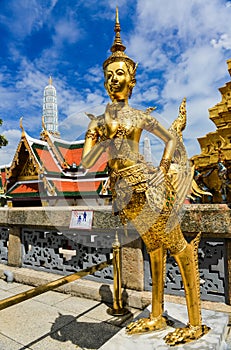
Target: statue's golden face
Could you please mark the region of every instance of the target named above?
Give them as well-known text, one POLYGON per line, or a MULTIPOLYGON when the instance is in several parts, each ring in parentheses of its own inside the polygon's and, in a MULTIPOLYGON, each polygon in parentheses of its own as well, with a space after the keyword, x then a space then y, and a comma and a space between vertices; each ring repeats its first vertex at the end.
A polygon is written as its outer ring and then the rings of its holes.
POLYGON ((129 97, 130 92, 130 88, 131 78, 129 71, 125 63, 123 62, 113 62, 108 65, 105 70, 105 82, 104 84, 107 91, 112 101, 127 101, 129 97))

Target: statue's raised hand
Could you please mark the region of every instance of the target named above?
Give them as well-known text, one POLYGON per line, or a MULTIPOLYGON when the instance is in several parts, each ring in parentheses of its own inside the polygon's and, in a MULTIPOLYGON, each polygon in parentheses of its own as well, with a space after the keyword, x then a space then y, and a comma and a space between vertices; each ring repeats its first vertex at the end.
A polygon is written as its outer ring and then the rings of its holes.
POLYGON ((105 110, 105 121, 107 133, 107 136, 111 139, 114 137, 117 131, 118 127, 117 113, 117 109, 115 105, 113 104, 111 105, 108 103, 105 110))

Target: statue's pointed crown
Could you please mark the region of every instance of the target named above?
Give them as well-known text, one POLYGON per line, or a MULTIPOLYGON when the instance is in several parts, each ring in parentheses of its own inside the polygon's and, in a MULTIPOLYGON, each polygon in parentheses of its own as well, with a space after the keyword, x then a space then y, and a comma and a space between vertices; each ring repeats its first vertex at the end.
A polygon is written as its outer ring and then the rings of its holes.
POLYGON ((121 29, 120 26, 119 20, 118 7, 116 7, 116 14, 114 31, 115 33, 115 38, 112 46, 110 50, 111 50, 112 54, 104 61, 103 65, 103 69, 105 69, 110 63, 121 60, 126 62, 132 66, 135 71, 136 65, 136 63, 123 52, 127 49, 125 45, 123 45, 120 34, 121 29))

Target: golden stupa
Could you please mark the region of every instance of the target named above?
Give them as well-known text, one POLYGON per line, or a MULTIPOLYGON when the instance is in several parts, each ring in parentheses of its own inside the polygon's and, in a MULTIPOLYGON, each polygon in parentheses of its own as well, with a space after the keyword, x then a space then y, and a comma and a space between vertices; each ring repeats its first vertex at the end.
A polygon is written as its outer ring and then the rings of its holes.
MULTIPOLYGON (((213 107, 209 109, 209 117, 211 121, 213 121, 216 126, 216 130, 205 135, 205 136, 198 139, 201 149, 201 154, 192 157, 191 160, 195 167, 195 174, 194 178, 199 186, 204 190, 211 192, 212 196, 204 195, 201 199, 202 203, 209 203, 207 202, 216 203, 231 203, 231 81, 228 81, 223 87, 219 88, 222 98, 222 100, 213 107)), ((231 77, 231 58, 227 62, 229 73, 231 77)))

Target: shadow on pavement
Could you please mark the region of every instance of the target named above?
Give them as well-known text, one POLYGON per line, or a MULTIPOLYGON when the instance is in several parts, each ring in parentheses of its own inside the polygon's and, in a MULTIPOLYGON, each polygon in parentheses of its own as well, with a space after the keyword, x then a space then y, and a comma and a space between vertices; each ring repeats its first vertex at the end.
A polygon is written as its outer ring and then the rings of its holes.
POLYGON ((71 341, 74 344, 80 347, 87 349, 98 349, 107 341, 118 332, 120 328, 110 324, 103 322, 99 323, 95 322, 82 322, 78 321, 78 317, 70 315, 64 315, 60 314, 56 319, 51 329, 50 337, 61 342, 71 341))

